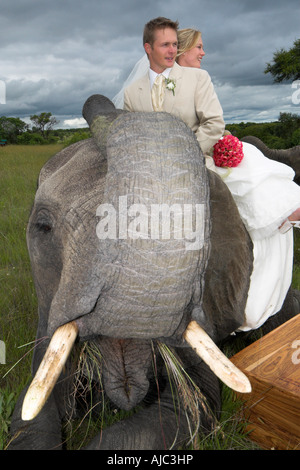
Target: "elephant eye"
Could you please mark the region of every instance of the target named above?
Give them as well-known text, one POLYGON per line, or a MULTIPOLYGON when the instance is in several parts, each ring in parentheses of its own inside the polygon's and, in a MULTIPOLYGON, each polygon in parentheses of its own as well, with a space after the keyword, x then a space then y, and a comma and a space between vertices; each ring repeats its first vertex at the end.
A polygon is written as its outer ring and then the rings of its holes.
POLYGON ((52 215, 48 209, 46 209, 42 208, 42 209, 36 212, 32 213, 31 217, 30 226, 30 230, 33 236, 40 234, 49 234, 53 231, 54 225, 54 219, 52 215))
POLYGON ((51 232, 52 228, 50 224, 42 222, 38 222, 40 223, 36 223, 36 229, 40 232, 46 233, 51 232))

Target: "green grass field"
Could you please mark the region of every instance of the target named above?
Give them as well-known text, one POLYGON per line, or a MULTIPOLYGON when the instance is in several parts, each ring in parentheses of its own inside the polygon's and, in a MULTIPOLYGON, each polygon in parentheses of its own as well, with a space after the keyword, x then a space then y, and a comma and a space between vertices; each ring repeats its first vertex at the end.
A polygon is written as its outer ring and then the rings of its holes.
POLYGON ((32 346, 26 344, 34 342, 37 323, 37 302, 31 276, 31 271, 26 243, 26 228, 36 189, 39 170, 48 159, 63 147, 59 145, 39 146, 24 146, 10 145, 0 149, 0 292, 0 339, 5 342, 6 364, 0 364, 0 449, 4 447, 5 438, 11 412, 18 394, 29 380, 32 354, 31 353, 32 346))
MULTIPOLYGON (((33 343, 37 326, 37 302, 33 285, 29 260, 26 244, 26 227, 33 201, 40 169, 47 160, 61 149, 63 145, 27 146, 18 146, 10 145, 0 149, 0 280, 0 340, 4 341, 6 348, 6 364, 0 364, 0 449, 4 449, 7 442, 7 433, 15 401, 23 387, 30 381, 30 373, 33 343)), ((225 387, 224 392, 224 406, 220 424, 220 430, 215 436, 207 438, 199 444, 199 448, 210 449, 250 449, 255 447, 243 437, 243 424, 238 417, 237 405, 233 402, 232 395, 225 387)), ((296 234, 295 241, 295 263, 293 285, 300 290, 300 237, 296 234)))

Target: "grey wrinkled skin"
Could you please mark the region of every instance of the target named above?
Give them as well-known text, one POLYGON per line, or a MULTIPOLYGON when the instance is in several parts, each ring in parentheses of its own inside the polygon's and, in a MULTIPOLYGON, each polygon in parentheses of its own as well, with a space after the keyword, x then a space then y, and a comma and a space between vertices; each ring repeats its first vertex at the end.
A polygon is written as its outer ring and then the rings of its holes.
MULTIPOLYGON (((34 281, 39 303, 39 319, 37 339, 51 334, 62 324, 76 319, 79 331, 75 352, 85 342, 96 345, 102 358, 102 368, 94 371, 93 382, 100 382, 113 406, 127 410, 139 407, 138 411, 125 420, 104 429, 88 445, 88 449, 130 450, 147 449, 155 450, 181 446, 190 439, 188 424, 182 402, 179 409, 174 409, 173 394, 163 362, 158 352, 158 342, 163 342, 172 349, 193 381, 200 389, 207 403, 204 408, 199 401, 201 431, 209 431, 221 408, 219 381, 183 340, 183 334, 188 323, 194 318, 216 342, 221 342, 242 324, 252 266, 252 243, 242 223, 230 192, 218 176, 206 169, 203 156, 194 135, 182 121, 166 113, 122 113, 116 110, 108 99, 97 95, 86 102, 83 113, 93 133, 93 138, 74 144, 53 157, 41 170, 38 188, 28 225, 27 238, 34 281), (118 208, 119 198, 126 195, 128 207, 145 207, 149 212, 153 204, 199 204, 203 209, 202 243, 197 249, 186 250, 188 240, 169 238, 146 239, 116 238, 99 239, 96 232, 100 217, 96 215, 98 206, 118 208)), ((72 390, 72 374, 76 368, 73 353, 42 411, 34 420, 25 423, 20 417, 24 391, 17 402, 12 421, 10 449, 63 449, 61 427, 65 418, 79 409, 72 390)), ((283 321, 297 312, 298 304, 290 293, 286 302, 286 310, 276 317, 283 321)), ((31 373, 36 372, 47 346, 45 341, 35 349, 31 373)))

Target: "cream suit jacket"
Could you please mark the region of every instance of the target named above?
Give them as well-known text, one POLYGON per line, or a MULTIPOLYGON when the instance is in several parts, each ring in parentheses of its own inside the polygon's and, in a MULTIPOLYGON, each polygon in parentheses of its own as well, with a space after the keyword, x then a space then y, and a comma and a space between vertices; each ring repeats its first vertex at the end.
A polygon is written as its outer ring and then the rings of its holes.
MULTIPOLYGON (((166 89, 163 107, 163 111, 179 117, 195 132, 197 139, 204 154, 208 153, 209 149, 221 138, 225 127, 223 117, 223 112, 209 75, 206 71, 194 68, 190 68, 182 67, 175 63, 168 77, 176 82, 175 96, 171 90, 166 89)), ((126 88, 124 94, 124 109, 133 112, 153 112, 151 97, 150 83, 149 74, 147 74, 126 88)))

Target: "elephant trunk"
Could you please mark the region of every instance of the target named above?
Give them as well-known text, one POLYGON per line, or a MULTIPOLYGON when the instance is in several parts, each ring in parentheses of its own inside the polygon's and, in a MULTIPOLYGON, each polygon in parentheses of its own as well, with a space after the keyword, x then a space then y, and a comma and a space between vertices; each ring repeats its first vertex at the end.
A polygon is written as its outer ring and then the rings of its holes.
MULTIPOLYGON (((102 185, 95 183, 89 193, 89 198, 84 203, 79 199, 64 216, 64 260, 58 288, 52 301, 48 318, 48 334, 52 335, 56 328, 63 324, 76 319, 79 329, 79 335, 82 340, 100 335, 116 338, 150 339, 172 337, 182 338, 182 334, 191 318, 206 324, 202 309, 203 280, 210 249, 210 220, 208 176, 203 156, 194 134, 183 122, 167 113, 124 113, 113 122, 107 135, 107 172, 102 185)), ((77 168, 68 166, 68 178, 76 185, 77 168)))
POLYGON ((202 282, 210 247, 209 241, 210 225, 208 179, 203 157, 194 135, 183 122, 166 113, 129 113, 121 116, 111 125, 107 143, 107 159, 108 169, 103 201, 97 209, 98 220, 97 231, 102 262, 102 277, 105 281, 105 286, 92 313, 79 321, 81 336, 97 332, 113 337, 120 337, 120 330, 123 338, 155 338, 172 336, 184 320, 184 312, 201 304, 202 282))

